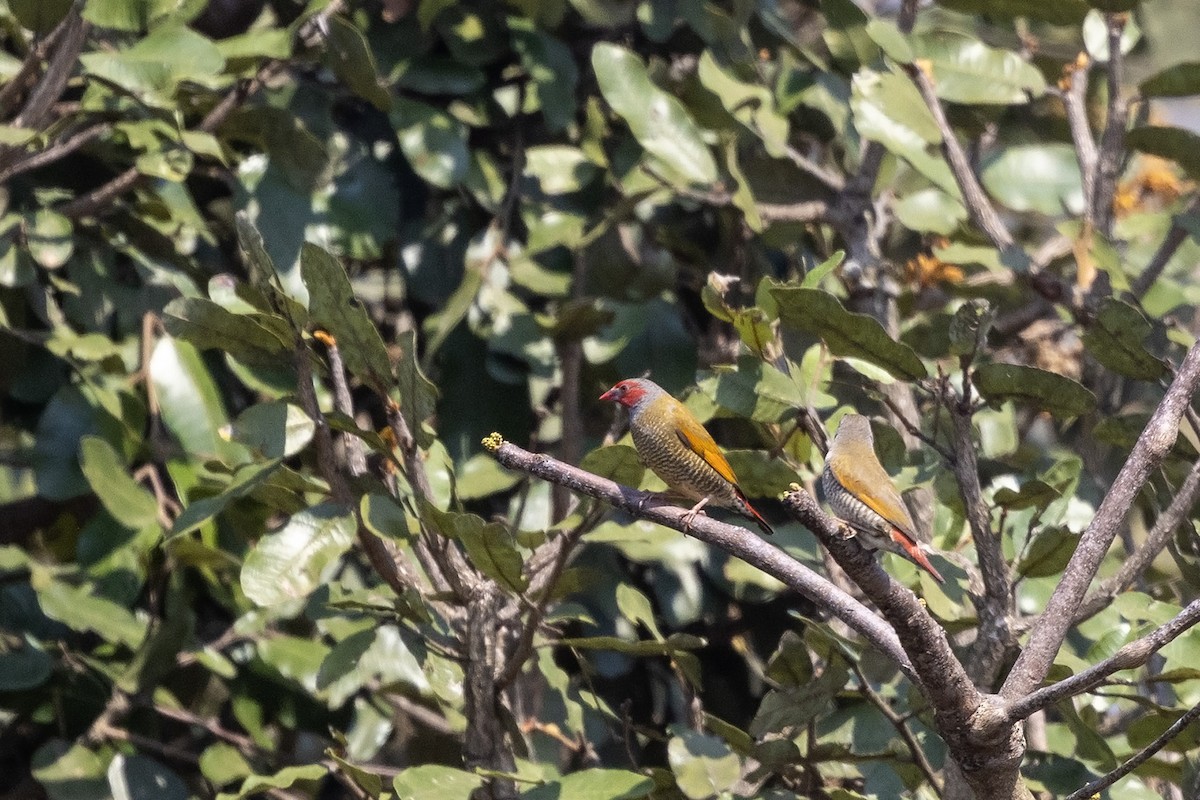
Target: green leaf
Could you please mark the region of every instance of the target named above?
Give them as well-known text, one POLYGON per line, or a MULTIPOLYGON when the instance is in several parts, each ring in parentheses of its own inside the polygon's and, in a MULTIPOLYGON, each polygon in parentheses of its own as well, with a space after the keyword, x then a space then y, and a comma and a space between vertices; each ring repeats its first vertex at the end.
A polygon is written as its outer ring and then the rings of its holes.
POLYGON ((1088 326, 1083 336, 1084 346, 1101 364, 1123 376, 1139 380, 1153 381, 1162 376, 1166 368, 1162 361, 1149 353, 1142 344, 1151 331, 1151 326, 1136 308, 1116 298, 1107 298, 1102 304, 1092 324, 1088 326))
POLYGON ((1075 381, 1054 373, 1028 366, 998 363, 991 363, 979 367, 973 374, 973 382, 980 393, 988 402, 995 404, 1010 400, 1031 405, 1062 418, 1084 415, 1095 407, 1096 401, 1093 393, 1075 381))
POLYGON ((360 503, 360 515, 364 525, 374 534, 385 539, 406 539, 413 533, 406 514, 392 497, 382 494, 364 494, 360 503))
POLYGON ((538 30, 528 21, 511 15, 508 23, 513 48, 521 58, 522 65, 533 81, 529 88, 545 119, 547 130, 552 133, 563 130, 574 120, 577 105, 576 92, 578 81, 578 67, 573 53, 564 41, 544 31, 538 30))
POLYGON ((353 544, 356 531, 356 519, 343 508, 328 504, 323 504, 294 515, 280 531, 262 536, 246 557, 241 573, 241 586, 246 596, 260 606, 269 606, 289 600, 305 597, 316 588, 327 581, 338 568, 340 560, 353 544))
POLYGON ((402 151, 416 173, 432 184, 441 188, 452 188, 466 177, 470 164, 470 154, 467 143, 468 130, 464 124, 435 107, 404 98, 397 98, 390 116, 402 151))
POLYGON ((202 350, 215 349, 226 353, 245 365, 271 367, 290 366, 292 347, 291 334, 286 322, 280 317, 264 314, 236 314, 211 301, 200 298, 179 298, 169 303, 164 310, 164 326, 171 335, 188 342, 202 350))
POLYGON ((1015 211, 1032 212, 1054 216, 1082 213, 1084 201, 1081 176, 1074 148, 1069 144, 1036 143, 1010 146, 985 159, 981 179, 988 192, 999 201, 1015 211))
POLYGON ((894 204, 893 208, 899 221, 910 230, 950 235, 963 223, 969 219, 964 205, 953 196, 937 188, 928 187, 905 195, 894 204))
POLYGON ((762 422, 776 422, 795 412, 797 388, 794 382, 777 368, 754 358, 739 359, 737 370, 701 373, 697 383, 700 392, 721 407, 739 416, 762 422))
POLYGON ((625 120, 634 136, 646 151, 661 163, 669 179, 686 184, 712 184, 718 175, 716 163, 708 147, 703 141, 698 127, 687 110, 679 100, 661 89, 652 82, 641 59, 631 51, 617 45, 603 42, 593 48, 591 62, 603 96, 613 110, 625 120))
POLYGON ((613 636, 567 637, 559 640, 558 644, 565 646, 581 649, 610 651, 640 657, 666 655, 698 649, 705 646, 705 640, 688 634, 675 633, 663 640, 629 640, 613 636))
POLYGON ((81 438, 89 434, 99 435, 111 441, 121 441, 123 432, 119 423, 90 394, 86 395, 78 388, 69 384, 59 389, 46 404, 38 423, 32 457, 38 493, 44 497, 56 500, 71 498, 89 491, 90 487, 80 467, 78 456, 81 438))
POLYGON ((561 145, 541 145, 528 148, 525 152, 525 174, 537 181, 542 192, 549 195, 567 194, 578 191, 601 174, 600 170, 583 151, 576 147, 561 145))
POLYGON ((248 494, 266 481, 280 464, 278 460, 257 464, 247 464, 237 469, 227 486, 218 494, 192 501, 177 518, 168 539, 173 539, 192 531, 225 509, 231 502, 248 494))
POLYGON ((125 527, 136 530, 157 524, 158 516, 158 504, 153 494, 145 489, 131 477, 124 462, 113 447, 100 437, 90 435, 82 438, 80 444, 80 463, 83 474, 107 511, 125 527))
POLYGON ((1013 20, 1024 17, 1048 22, 1060 25, 1080 25, 1090 9, 1085 0, 1054 0, 1050 2, 1043 0, 937 0, 938 5, 968 14, 977 14, 1013 20))
POLYGON ((648 598, 641 592, 626 583, 622 583, 617 586, 615 596, 617 607, 625 618, 636 626, 639 623, 643 624, 656 641, 662 641, 663 637, 658 627, 655 617, 653 608, 648 598))
POLYGON ((820 283, 824 277, 832 272, 841 265, 845 257, 845 251, 839 250, 833 253, 830 257, 820 264, 806 271, 802 281, 801 286, 805 288, 818 288, 820 283))
POLYGON ((245 779, 239 790, 233 794, 222 793, 217 796, 218 800, 232 800, 253 796, 261 796, 264 789, 287 789, 299 782, 312 782, 322 780, 330 770, 322 764, 308 764, 297 766, 286 767, 271 775, 253 775, 245 779))
POLYGON ((357 95, 371 103, 380 110, 385 112, 391 108, 391 95, 380 82, 373 54, 362 32, 344 16, 335 14, 328 17, 325 30, 325 46, 322 52, 322 60, 337 76, 341 82, 357 95))
POLYGON ((672 725, 668 748, 668 761, 675 776, 678 787, 686 797, 700 800, 729 792, 740 780, 742 773, 742 760, 733 752, 725 741, 716 736, 693 731, 678 725, 672 725))
POLYGON ((224 57, 212 41, 191 29, 177 25, 166 25, 153 30, 130 47, 123 50, 103 50, 86 53, 79 58, 87 72, 119 86, 149 103, 168 106, 179 83, 186 81, 207 82, 220 73, 225 65, 224 57))
POLYGON ((989 47, 975 37, 943 31, 914 35, 910 41, 917 58, 927 60, 932 66, 935 90, 940 99, 957 103, 1003 105, 1023 104, 1041 96, 1046 91, 1046 83, 1041 71, 1017 53, 989 47))
POLYGON ((118 753, 109 764, 107 775, 114 800, 186 800, 191 796, 187 786, 177 774, 155 760, 143 755, 134 755, 128 756, 118 753))
POLYGON ((443 535, 457 540, 463 545, 475 567, 513 591, 523 592, 529 583, 523 573, 523 560, 505 526, 495 522, 487 522, 473 514, 454 512, 443 512, 423 500, 421 506, 422 517, 443 535))
POLYGON ((8 0, 8 7, 21 26, 38 34, 46 34, 62 21, 73 4, 73 0, 8 0))
POLYGON ((11 639, 0 644, 0 692, 19 692, 33 689, 43 684, 51 676, 54 662, 50 655, 26 633, 20 640, 11 639))
POLYGON ((776 110, 774 96, 767 87, 757 83, 743 80, 736 76, 731 68, 719 64, 713 56, 711 50, 706 49, 701 55, 697 72, 697 76, 703 85, 716 96, 727 112, 744 125, 761 140, 767 153, 774 158, 784 158, 788 147, 789 125, 787 118, 776 110))
POLYGON ((882 368, 898 378, 912 380, 924 378, 928 374, 924 364, 912 348, 891 338, 877 320, 866 314, 854 313, 845 309, 837 298, 824 291, 802 287, 784 286, 771 290, 779 306, 780 319, 786 325, 821 338, 835 356, 859 358, 882 368))
POLYGON ((648 797, 655 784, 651 779, 637 773, 623 770, 594 768, 578 771, 557 780, 550 781, 521 795, 522 800, 610 800, 635 800, 648 797))
POLYGON ((311 440, 316 430, 316 423, 299 407, 289 403, 273 402, 253 405, 234 421, 230 428, 233 439, 251 449, 264 458, 273 459, 290 457, 303 450, 311 440))
POLYGON ((386 348, 379 332, 355 297, 348 276, 338 260, 323 249, 313 244, 305 243, 301 251, 301 271, 310 295, 309 307, 313 320, 335 337, 345 366, 349 373, 370 386, 382 391, 392 382, 392 371, 386 348))
POLYGON ((988 333, 995 317, 995 309, 985 300, 972 300, 964 303, 956 310, 949 326, 950 352, 955 355, 964 356, 971 356, 985 348, 988 333))
POLYGON ((868 15, 851 0, 823 0, 821 7, 827 26, 823 32, 823 38, 833 57, 840 62, 856 67, 870 64, 878 58, 880 52, 868 32, 868 15))
POLYGON ((415 329, 396 335, 395 343, 400 353, 396 366, 395 384, 399 397, 401 411, 409 425, 419 446, 427 449, 433 442, 433 434, 424 423, 436 412, 438 389, 426 376, 419 365, 415 329))
POLYGON ((453 767, 430 764, 403 769, 394 779, 393 788, 396 794, 396 800, 469 800, 473 791, 482 786, 483 777, 453 767))
POLYGON ((144 640, 148 626, 148 619, 139 619, 126 608, 106 598, 93 594, 88 586, 74 587, 45 575, 35 574, 31 580, 32 587, 37 591, 38 601, 45 615, 58 621, 77 631, 95 633, 106 641, 118 643, 135 650, 144 640))
POLYGON ((1166 68, 1143 80, 1139 86, 1140 93, 1145 97, 1182 97, 1200 94, 1200 62, 1183 62, 1166 68))
POLYGON ((1200 135, 1181 128, 1162 126, 1141 126, 1130 130, 1125 137, 1127 146, 1145 153, 1176 161, 1193 180, 1200 180, 1200 135))
POLYGON ((890 152, 904 159, 935 185, 955 198, 960 197, 960 192, 947 163, 938 151, 931 151, 930 146, 941 144, 942 138, 936 123, 916 88, 906 76, 892 73, 881 73, 864 69, 855 74, 852 85, 851 107, 855 129, 864 137, 880 143, 890 152))
POLYGON ((241 448, 223 439, 221 432, 228 421, 220 394, 212 377, 196 349, 190 343, 164 335, 156 344, 147 367, 150 381, 154 388, 163 422, 188 453, 200 457, 219 457, 227 463, 236 463, 245 459, 241 448))
POLYGON ((74 251, 73 232, 73 224, 70 219, 49 209, 40 209, 33 214, 26 227, 26 239, 29 252, 34 261, 46 269, 57 269, 67 263, 74 251))
POLYGON ((879 18, 873 18, 866 24, 865 31, 874 43, 892 60, 901 64, 908 64, 914 61, 915 55, 908 35, 902 33, 894 22, 879 18))

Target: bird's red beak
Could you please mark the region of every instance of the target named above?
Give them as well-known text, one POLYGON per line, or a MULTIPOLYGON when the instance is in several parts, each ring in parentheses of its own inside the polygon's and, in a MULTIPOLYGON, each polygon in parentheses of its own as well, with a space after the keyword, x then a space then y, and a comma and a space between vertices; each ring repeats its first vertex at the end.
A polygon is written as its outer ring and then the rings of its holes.
POLYGON ((610 389, 604 393, 599 397, 599 400, 604 401, 615 401, 617 392, 616 387, 610 389))

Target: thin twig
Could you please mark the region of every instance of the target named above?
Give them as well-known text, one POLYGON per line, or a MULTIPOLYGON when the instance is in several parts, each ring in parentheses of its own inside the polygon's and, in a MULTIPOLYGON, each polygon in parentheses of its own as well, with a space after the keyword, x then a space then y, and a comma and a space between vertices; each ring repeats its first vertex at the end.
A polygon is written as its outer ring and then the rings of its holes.
POLYGON ((1200 345, 1194 345, 1186 355, 1165 395, 1142 432, 1083 535, 1045 609, 1035 622, 1025 648, 1016 661, 1001 690, 1001 695, 1009 701, 1027 694, 1044 679, 1072 623, 1076 612, 1107 551, 1145 482, 1166 456, 1176 440, 1183 413, 1200 382, 1200 345))
POLYGON ((30 93, 22 109, 11 123, 15 127, 35 129, 43 128, 51 115, 54 103, 58 101, 73 71, 92 25, 81 17, 81 4, 76 4, 62 22, 66 27, 40 80, 30 93))
POLYGON ((1154 755, 1173 739, 1179 735, 1191 724, 1200 717, 1200 704, 1190 709, 1158 737, 1144 747, 1140 751, 1116 769, 1090 783, 1068 796, 1065 800, 1086 800, 1093 797, 1098 797, 1100 792, 1131 772, 1154 755))
POLYGON ((893 709, 879 693, 874 690, 857 660, 850 659, 850 665, 858 679, 862 691, 867 698, 888 721, 902 738, 912 757, 914 762, 920 769, 938 797, 943 796, 944 788, 915 735, 908 726, 905 719, 893 709))
POLYGON ((789 144, 786 149, 787 157, 798 167, 822 183, 829 189, 835 192, 841 191, 845 185, 845 177, 822 166, 789 144))
POLYGON ((7 114, 20 92, 24 91, 31 77, 41 66, 51 49, 55 47, 71 24, 69 13, 54 29, 32 47, 27 54, 16 74, 0 88, 0 113, 7 114))
MULTIPOLYGON (((991 687, 998 677, 1001 667, 1016 644, 1010 621, 1013 600, 1011 575, 1002 551, 1001 537, 991 531, 989 511, 980 486, 976 448, 971 434, 972 414, 968 398, 964 396, 962 404, 948 398, 945 404, 952 418, 955 455, 954 472, 967 519, 975 544, 984 591, 982 601, 976 605, 981 618, 978 633, 966 663, 977 685, 991 687)), ((964 376, 964 385, 970 385, 964 376)))
POLYGON ((102 122, 91 125, 55 141, 44 149, 21 157, 13 157, 10 162, 0 170, 0 183, 5 183, 17 175, 45 166, 69 155, 94 140, 109 133, 112 129, 112 123, 102 122))
POLYGON ((1130 291, 1134 298, 1140 300, 1157 280, 1171 259, 1189 235, 1189 231, 1179 223, 1182 215, 1194 214, 1200 207, 1200 198, 1195 198, 1181 214, 1173 216, 1171 226, 1151 260, 1133 282, 1130 291))

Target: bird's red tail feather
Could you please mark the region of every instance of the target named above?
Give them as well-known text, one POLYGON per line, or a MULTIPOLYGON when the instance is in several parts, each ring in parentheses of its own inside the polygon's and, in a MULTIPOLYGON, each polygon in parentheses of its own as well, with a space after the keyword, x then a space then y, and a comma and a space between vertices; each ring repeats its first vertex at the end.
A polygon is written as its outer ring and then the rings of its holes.
POLYGON ((909 558, 927 571, 940 583, 944 583, 944 579, 933 566, 919 544, 910 538, 897 528, 891 528, 891 539, 902 548, 909 558))

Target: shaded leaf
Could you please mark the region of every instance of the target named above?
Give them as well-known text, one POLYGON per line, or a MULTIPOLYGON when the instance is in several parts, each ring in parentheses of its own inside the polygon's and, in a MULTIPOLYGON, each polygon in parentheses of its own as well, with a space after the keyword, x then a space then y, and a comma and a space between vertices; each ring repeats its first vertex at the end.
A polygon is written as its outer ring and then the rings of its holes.
POLYGON ((1134 128, 1126 134, 1126 145, 1141 152, 1172 160, 1178 163, 1193 180, 1200 179, 1200 135, 1184 129, 1175 127, 1146 125, 1134 128))
POLYGON ((128 756, 118 753, 109 764, 107 775, 114 800, 186 800, 190 795, 187 785, 177 774, 155 760, 143 755, 134 755, 128 756))
POLYGON ((1083 197, 1082 181, 1075 150, 1071 145, 1052 143, 1036 143, 1009 146, 986 158, 981 175, 982 183, 993 197, 1015 211, 1029 211, 1055 216, 1083 213, 1083 197))
POLYGON ((431 764, 405 768, 394 779, 393 788, 396 793, 397 800, 469 800, 471 793, 482 785, 483 777, 453 767, 431 764))
POLYGON ((1054 373, 1028 366, 999 363, 981 365, 973 374, 973 383, 985 399, 994 404, 1008 400, 1029 404, 1060 417, 1080 416, 1095 408, 1095 396, 1078 382, 1054 373))
POLYGON ((495 522, 487 522, 473 514, 441 511, 427 502, 422 501, 421 506, 422 517, 444 536, 458 540, 466 550, 474 566, 513 591, 523 592, 529 583, 522 572, 523 560, 505 526, 495 522))
POLYGON ((1156 380, 1163 375, 1166 368, 1162 361, 1150 354, 1142 344, 1151 331, 1151 326, 1136 308, 1116 298, 1107 298, 1102 304, 1093 322, 1085 331, 1082 338, 1090 354, 1106 367, 1126 377, 1141 380, 1156 380))
MULTIPOLYGON (((381 335, 356 298, 346 272, 337 259, 316 245, 305 243, 301 251, 301 269, 304 281, 309 291, 309 306, 313 321, 335 337, 347 371, 369 386, 381 390, 391 384, 392 369, 381 335)), ((417 424, 421 420, 410 418, 410 424, 417 424)))
POLYGON ((1180 97, 1200 94, 1200 62, 1183 62, 1166 68, 1143 80, 1139 86, 1141 94, 1146 97, 1180 97))
POLYGON ((655 784, 649 777, 625 770, 592 768, 578 771, 557 780, 550 781, 521 795, 522 800, 624 800, 633 800, 648 797, 655 784))

